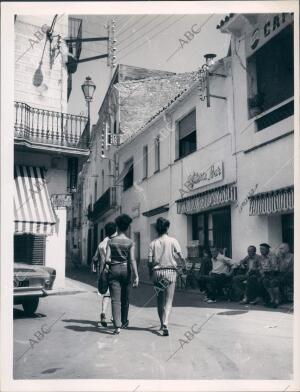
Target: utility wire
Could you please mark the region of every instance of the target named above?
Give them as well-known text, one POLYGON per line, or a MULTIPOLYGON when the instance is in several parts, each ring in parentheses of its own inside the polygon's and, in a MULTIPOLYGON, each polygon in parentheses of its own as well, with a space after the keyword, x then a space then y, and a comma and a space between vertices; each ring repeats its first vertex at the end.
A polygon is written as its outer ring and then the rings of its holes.
MULTIPOLYGON (((151 36, 149 39, 151 39, 155 37, 159 34, 166 30, 170 27, 176 23, 180 20, 184 18, 187 15, 184 15, 178 19, 167 26, 163 29, 151 36)), ((139 45, 135 48, 122 56, 121 56, 119 60, 120 60, 125 57, 132 53, 138 49, 142 46, 143 46, 145 42, 143 42, 143 43, 139 45)))
MULTIPOLYGON (((149 22, 143 25, 139 28, 138 29, 133 31, 132 35, 135 34, 147 26, 151 23, 157 18, 160 16, 158 15, 159 16, 154 16, 154 19, 153 19, 149 22)), ((119 46, 121 43, 126 41, 130 36, 130 35, 128 36, 119 42, 118 43, 119 46)))
POLYGON ((117 20, 117 23, 116 28, 121 30, 124 26, 126 23, 127 19, 127 15, 125 15, 121 17, 120 18, 119 22, 121 20, 122 25, 121 26, 117 20), (125 24, 124 22, 125 19, 125 24))
MULTIPOLYGON (((138 29, 133 32, 132 35, 136 34, 137 33, 144 28, 150 24, 156 19, 160 16, 155 16, 152 20, 147 23, 143 25, 138 29)), ((117 42, 117 45, 120 45, 128 39, 130 37, 128 37, 124 39, 119 42, 117 42)))
POLYGON ((124 33, 124 30, 123 32, 121 31, 124 27, 128 25, 129 21, 137 15, 131 15, 123 25, 122 28, 117 32, 120 34, 124 33))
POLYGON ((123 34, 130 29, 135 25, 137 24, 146 17, 149 15, 145 15, 141 17, 138 21, 134 21, 134 23, 127 27, 123 32, 119 32, 119 35, 122 35, 123 34))
POLYGON ((174 16, 172 15, 170 15, 164 20, 160 22, 154 27, 153 27, 146 32, 143 33, 143 35, 137 38, 121 49, 120 48, 120 52, 121 52, 142 38, 144 38, 145 35, 152 32, 155 29, 166 22, 168 20, 174 16))

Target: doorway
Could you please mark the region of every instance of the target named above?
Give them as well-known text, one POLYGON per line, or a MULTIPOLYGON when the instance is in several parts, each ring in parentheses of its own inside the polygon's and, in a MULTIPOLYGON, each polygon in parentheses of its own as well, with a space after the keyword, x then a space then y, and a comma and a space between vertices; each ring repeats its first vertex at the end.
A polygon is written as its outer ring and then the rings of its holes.
POLYGON ((206 247, 210 247, 214 246, 219 249, 224 250, 226 256, 231 257, 232 253, 231 228, 231 207, 229 206, 223 208, 207 211, 192 216, 192 232, 193 240, 199 240, 200 245, 206 247))

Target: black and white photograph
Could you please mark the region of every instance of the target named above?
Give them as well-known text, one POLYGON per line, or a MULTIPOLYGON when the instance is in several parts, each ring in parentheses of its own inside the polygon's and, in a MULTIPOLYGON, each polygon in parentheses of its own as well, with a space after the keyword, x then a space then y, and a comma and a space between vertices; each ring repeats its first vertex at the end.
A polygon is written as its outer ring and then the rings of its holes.
POLYGON ((299 294, 299 267, 296 260, 300 250, 296 240, 299 191, 299 7, 297 1, 201 2, 40 2, 2 2, 1 141, 1 333, 2 391, 219 391, 299 391, 299 294))

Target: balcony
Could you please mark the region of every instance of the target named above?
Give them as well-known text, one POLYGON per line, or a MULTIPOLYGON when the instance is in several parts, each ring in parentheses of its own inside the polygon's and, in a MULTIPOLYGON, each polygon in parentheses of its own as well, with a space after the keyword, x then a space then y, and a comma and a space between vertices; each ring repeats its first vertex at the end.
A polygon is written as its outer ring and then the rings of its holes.
POLYGON ((22 102, 15 102, 15 119, 14 130, 15 144, 26 144, 32 147, 38 147, 42 148, 47 146, 48 149, 54 148, 57 150, 64 150, 73 149, 84 150, 87 154, 89 143, 87 125, 87 117, 41 109, 32 107, 22 102))
POLYGON ((94 204, 92 216, 92 219, 95 220, 101 217, 110 210, 116 207, 117 206, 116 199, 116 187, 109 187, 102 195, 94 204))

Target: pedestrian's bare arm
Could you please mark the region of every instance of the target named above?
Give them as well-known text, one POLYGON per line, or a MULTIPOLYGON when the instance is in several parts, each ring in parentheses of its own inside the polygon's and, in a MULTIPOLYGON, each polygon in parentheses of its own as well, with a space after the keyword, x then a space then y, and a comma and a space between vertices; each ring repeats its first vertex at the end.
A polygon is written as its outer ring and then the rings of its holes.
POLYGON ((132 269, 134 276, 134 286, 137 286, 139 282, 139 278, 137 269, 137 265, 135 257, 135 245, 133 244, 130 249, 130 261, 132 269))
POLYGON ((105 260, 106 264, 110 264, 111 262, 111 250, 109 244, 107 244, 106 253, 105 260))

